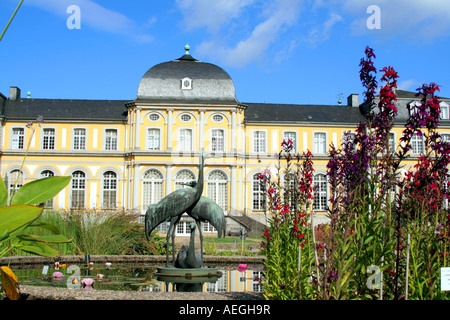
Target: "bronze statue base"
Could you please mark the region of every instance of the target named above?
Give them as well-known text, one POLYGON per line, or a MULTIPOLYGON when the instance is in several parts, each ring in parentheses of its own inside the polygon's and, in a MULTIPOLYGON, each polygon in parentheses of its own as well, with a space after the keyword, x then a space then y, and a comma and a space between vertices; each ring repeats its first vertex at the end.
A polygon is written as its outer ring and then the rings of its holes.
POLYGON ((187 268, 165 267, 157 267, 156 277, 174 277, 178 279, 183 278, 188 279, 195 278, 196 280, 200 280, 197 278, 216 278, 216 279, 222 276, 222 272, 218 270, 218 268, 203 267, 201 268, 187 268))

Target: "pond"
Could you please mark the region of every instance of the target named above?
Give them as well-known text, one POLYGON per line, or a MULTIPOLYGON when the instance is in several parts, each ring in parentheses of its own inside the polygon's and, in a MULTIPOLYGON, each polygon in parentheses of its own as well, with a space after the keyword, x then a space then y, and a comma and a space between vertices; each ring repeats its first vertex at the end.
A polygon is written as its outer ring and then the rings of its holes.
POLYGON ((11 266, 19 281, 19 285, 48 286, 89 290, 111 290, 153 292, 169 291, 200 292, 262 292, 261 280, 263 276, 263 267, 259 265, 214 265, 219 271, 219 276, 201 279, 180 277, 176 280, 160 278, 156 273, 158 265, 132 264, 120 263, 116 264, 104 263, 76 264, 64 264, 54 263, 54 264, 15 266, 11 266))

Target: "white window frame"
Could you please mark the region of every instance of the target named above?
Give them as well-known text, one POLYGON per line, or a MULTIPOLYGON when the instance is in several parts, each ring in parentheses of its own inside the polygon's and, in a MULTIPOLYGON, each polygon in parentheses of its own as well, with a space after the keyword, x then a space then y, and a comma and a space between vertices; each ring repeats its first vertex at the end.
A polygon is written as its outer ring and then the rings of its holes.
POLYGON ((119 129, 115 127, 108 127, 103 129, 103 149, 106 151, 115 151, 119 150, 119 129), (108 144, 107 139, 112 137, 108 137, 108 135, 109 131, 115 131, 115 149, 110 148, 109 150, 107 147, 108 144))
POLYGON ((157 151, 161 150, 162 140, 162 131, 161 127, 147 127, 146 130, 146 136, 145 140, 146 146, 146 150, 157 151), (158 131, 158 139, 156 139, 153 137, 152 141, 157 143, 157 146, 151 146, 150 140, 151 134, 150 136, 150 131, 154 131, 152 130, 158 131))
MULTIPOLYGON (((85 127, 75 127, 73 128, 72 129, 72 150, 87 150, 88 134, 88 129, 85 127), (80 146, 78 146, 76 149, 76 138, 82 138, 83 136, 80 136, 76 135, 76 131, 78 130, 84 130, 84 144, 84 148, 80 148, 80 146)), ((78 141, 78 144, 80 144, 81 141, 78 141)))
POLYGON ((178 129, 177 142, 177 150, 180 151, 192 152, 194 148, 193 144, 194 140, 194 132, 193 128, 189 127, 182 127, 178 129), (190 131, 190 146, 186 145, 188 144, 188 142, 184 141, 182 143, 182 132, 184 132, 185 130, 186 132, 190 131))
POLYGON ((299 148, 298 143, 298 132, 294 130, 283 130, 282 134, 283 136, 283 141, 287 141, 286 142, 290 139, 292 140, 293 139, 286 135, 293 134, 294 134, 293 147, 294 148, 290 151, 293 153, 294 153, 298 152, 299 148))
POLYGON ((417 156, 423 153, 425 148, 423 135, 421 136, 418 135, 416 131, 411 138, 411 154, 417 156), (419 143, 421 143, 421 146, 419 146, 419 143), (417 149, 420 148, 420 150, 417 149), (419 140, 420 137, 420 142, 419 140))
POLYGON ((252 132, 252 151, 255 153, 267 153, 268 147, 268 133, 266 129, 254 129, 252 132), (259 137, 259 133, 263 133, 265 137, 259 137))
MULTIPOLYGON (((43 178, 55 176, 55 174, 53 170, 47 169, 45 169, 41 171, 39 175, 39 179, 43 179, 43 178), (50 173, 52 174, 47 174, 50 173)), ((49 209, 53 209, 54 207, 54 198, 52 198, 45 202, 44 207, 44 208, 49 209)))
POLYGON ((55 150, 56 148, 57 129, 54 127, 42 127, 41 130, 41 149, 44 150, 55 150), (48 144, 50 145, 51 143, 50 141, 52 137, 53 139, 53 148, 45 148, 45 141, 46 137, 49 138, 48 144), (44 133, 46 132, 50 132, 48 131, 53 130, 53 136, 49 136, 44 133))
POLYGON ((264 209, 264 204, 266 200, 265 197, 264 193, 261 189, 261 187, 260 180, 256 178, 261 174, 257 173, 252 175, 251 186, 251 205, 252 211, 263 211, 264 209), (259 187, 255 188, 256 184, 259 187))
POLYGON ((316 174, 315 174, 313 178, 313 211, 326 211, 328 207, 328 198, 329 200, 328 191, 328 186, 327 175, 324 173, 320 172, 316 174), (324 183, 325 185, 325 190, 321 190, 322 184, 324 183), (316 181, 316 180, 319 176, 321 177, 321 181, 316 181), (319 188, 316 188, 317 183, 319 183, 319 188), (318 199, 319 203, 316 202, 318 199))
POLYGON ((23 150, 25 147, 25 134, 26 136, 25 130, 26 132, 25 127, 23 127, 15 126, 11 128, 11 136, 10 141, 11 149, 16 150, 23 150), (15 134, 14 131, 16 130, 22 133, 15 134))
POLYGON ((208 173, 206 181, 207 197, 211 199, 217 203, 224 211, 228 211, 228 202, 229 198, 228 191, 229 191, 227 174, 221 170, 216 169, 208 173), (218 179, 212 178, 212 175, 216 174, 216 173, 224 177, 224 179, 218 179))
POLYGON ((440 113, 442 121, 443 120, 449 120, 449 104, 444 101, 443 100, 440 104, 441 114, 440 113), (442 111, 445 110, 444 112, 442 111))
POLYGON ((154 204, 161 200, 164 196, 164 176, 158 169, 154 168, 149 168, 145 170, 141 180, 142 182, 142 207, 145 211, 149 204, 154 204), (153 177, 149 178, 145 176, 151 171, 156 172, 158 176, 158 178, 153 177), (158 190, 155 188, 160 188, 158 190))
POLYGON ((210 135, 210 151, 213 152, 225 152, 226 148, 226 134, 225 129, 221 128, 211 128, 209 133, 210 135), (220 137, 214 136, 216 132, 222 132, 221 142, 220 137), (218 148, 218 144, 220 146, 221 143, 221 148, 218 148))
POLYGON ((71 173, 72 179, 70 185, 70 208, 78 210, 82 209, 86 209, 87 205, 87 196, 86 198, 87 190, 87 174, 83 170, 76 170, 71 173), (82 206, 74 206, 74 191, 81 191, 79 193, 83 197, 83 201, 82 206), (76 177, 75 178, 74 174, 80 172, 84 175, 83 179, 76 177), (75 183, 79 184, 80 181, 83 180, 84 186, 83 188, 80 188, 79 185, 74 188, 75 183))
POLYGON ((313 154, 324 155, 326 155, 328 150, 328 133, 325 131, 314 131, 312 135, 313 139, 313 154), (321 146, 321 142, 316 135, 324 135, 323 147, 321 146))
POLYGON ((117 209, 118 205, 118 186, 119 184, 118 179, 118 175, 115 171, 111 170, 107 170, 102 173, 101 178, 101 209, 106 210, 117 209), (106 177, 106 175, 111 173, 114 174, 116 178, 112 177, 106 177), (106 206, 105 200, 107 200, 108 205, 106 206), (107 185, 104 184, 107 183, 107 185))

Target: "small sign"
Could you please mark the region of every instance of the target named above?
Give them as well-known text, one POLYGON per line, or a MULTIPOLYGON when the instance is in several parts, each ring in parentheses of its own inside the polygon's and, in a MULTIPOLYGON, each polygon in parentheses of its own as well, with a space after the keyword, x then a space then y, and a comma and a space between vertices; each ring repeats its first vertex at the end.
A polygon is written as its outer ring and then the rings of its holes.
POLYGON ((441 291, 450 291, 450 267, 444 267, 442 268, 441 269, 441 291))
POLYGON ((45 275, 47 275, 49 267, 48 265, 44 265, 42 270, 42 274, 45 275))

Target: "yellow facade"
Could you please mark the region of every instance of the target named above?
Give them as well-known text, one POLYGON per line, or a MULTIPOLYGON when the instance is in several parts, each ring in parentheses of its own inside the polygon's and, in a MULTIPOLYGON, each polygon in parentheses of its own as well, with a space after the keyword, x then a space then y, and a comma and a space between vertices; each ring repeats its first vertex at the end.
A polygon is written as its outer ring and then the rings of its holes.
MULTIPOLYGON (((72 111, 77 115, 71 118, 71 109, 66 115, 46 116, 43 106, 50 105, 53 113, 61 105, 69 105, 68 101, 59 100, 23 98, 11 96, 7 98, 0 94, 0 105, 3 109, 1 139, 1 176, 6 179, 9 190, 13 190, 18 173, 23 163, 22 174, 17 181, 18 186, 47 175, 73 176, 71 184, 46 205, 50 210, 119 210, 144 214, 148 205, 156 202, 185 183, 198 178, 199 157, 204 150, 216 156, 206 160, 204 173, 205 185, 203 195, 213 199, 223 208, 226 214, 243 214, 264 223, 265 217, 263 209, 260 205, 261 198, 255 178, 262 170, 276 168, 283 139, 293 139, 295 152, 303 152, 309 150, 313 153, 315 175, 326 177, 327 154, 330 144, 340 147, 344 131, 354 131, 360 120, 365 120, 357 105, 315 106, 291 105, 247 104, 229 100, 223 101, 189 100, 190 87, 181 93, 186 95, 186 100, 175 98, 171 101, 146 98, 113 104, 109 101, 96 101, 97 108, 107 105, 103 111, 90 116, 92 101, 75 101, 72 111), (26 125, 43 111, 44 123, 26 125), (25 108, 33 108, 34 112, 27 118, 25 108), (17 108, 23 108, 23 118, 17 108), (118 116, 111 116, 114 111, 118 116)), ((403 127, 400 123, 393 128, 394 140, 399 143, 403 127)), ((321 217, 325 216, 327 203, 321 203, 316 211, 321 217)), ((440 131, 450 135, 449 121, 444 121, 440 131)), ((406 106, 416 99, 406 96, 402 103, 406 106)), ((193 78, 192 87, 200 86, 201 82, 193 78)), ((413 165, 417 159, 417 153, 409 161, 413 165)), ((158 80, 154 77, 148 76, 152 82, 158 80)))

